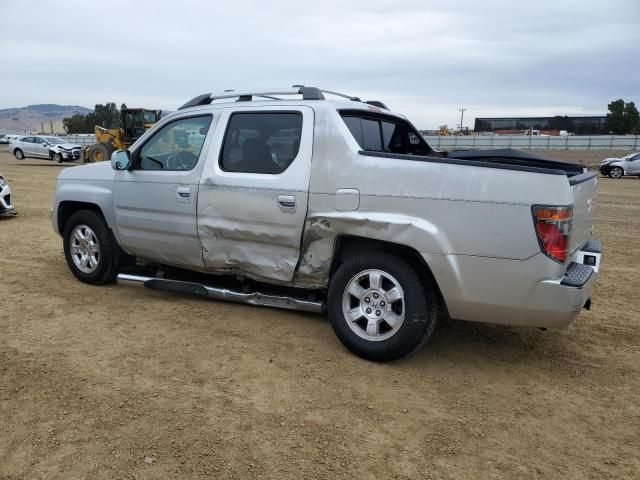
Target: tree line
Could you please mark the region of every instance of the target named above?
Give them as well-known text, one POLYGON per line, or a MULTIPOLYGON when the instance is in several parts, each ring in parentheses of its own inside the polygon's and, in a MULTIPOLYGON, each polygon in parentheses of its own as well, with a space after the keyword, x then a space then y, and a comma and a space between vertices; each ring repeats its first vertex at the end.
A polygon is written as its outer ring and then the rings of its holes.
POLYGON ((90 133, 94 133, 94 127, 97 125, 107 128, 122 128, 121 121, 120 112, 115 103, 109 102, 103 105, 101 104, 96 104, 93 112, 86 114, 75 114, 62 120, 65 131, 69 134, 90 133))

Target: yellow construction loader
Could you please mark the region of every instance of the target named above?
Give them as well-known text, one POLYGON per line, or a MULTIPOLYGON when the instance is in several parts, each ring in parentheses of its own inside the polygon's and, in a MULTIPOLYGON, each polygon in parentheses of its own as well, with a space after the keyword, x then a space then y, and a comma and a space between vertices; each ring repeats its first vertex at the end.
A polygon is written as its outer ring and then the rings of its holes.
POLYGON ((96 143, 90 146, 85 146, 82 153, 83 162, 95 162, 109 160, 113 151, 126 149, 148 129, 152 127, 160 118, 161 111, 138 108, 127 108, 123 105, 121 112, 121 120, 122 128, 113 128, 109 129, 96 125, 95 130, 96 143))

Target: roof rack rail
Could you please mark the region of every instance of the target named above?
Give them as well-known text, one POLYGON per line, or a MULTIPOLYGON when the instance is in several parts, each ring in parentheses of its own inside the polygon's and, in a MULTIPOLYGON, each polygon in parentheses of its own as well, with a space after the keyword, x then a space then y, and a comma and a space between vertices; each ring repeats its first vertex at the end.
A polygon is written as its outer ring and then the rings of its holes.
POLYGON ((323 90, 316 87, 310 87, 303 85, 296 84, 289 88, 279 89, 273 89, 265 91, 237 91, 229 89, 219 93, 208 93, 197 96, 187 102, 177 110, 193 107, 211 104, 214 100, 228 99, 237 98, 237 102, 252 101, 254 97, 265 98, 273 100, 281 100, 276 96, 285 95, 302 95, 303 100, 325 100, 324 93, 341 97, 353 101, 364 103, 384 109, 389 110, 385 104, 379 101, 373 100, 364 102, 358 97, 328 90, 323 90))
POLYGON ((327 90, 321 90, 321 92, 337 96, 348 99, 353 101, 362 102, 362 100, 358 97, 345 94, 338 92, 327 90))
POLYGON ((226 90, 220 93, 208 93, 197 96, 187 102, 178 109, 179 110, 196 106, 207 105, 215 100, 236 98, 240 101, 251 101, 253 97, 258 97, 278 100, 274 95, 302 95, 304 100, 323 100, 324 98, 322 91, 315 87, 308 87, 300 85, 286 89, 274 89, 266 91, 242 91, 226 90))
POLYGON ((389 110, 389 109, 383 102, 375 100, 370 100, 372 101, 366 101, 367 104, 378 107, 384 109, 389 110))

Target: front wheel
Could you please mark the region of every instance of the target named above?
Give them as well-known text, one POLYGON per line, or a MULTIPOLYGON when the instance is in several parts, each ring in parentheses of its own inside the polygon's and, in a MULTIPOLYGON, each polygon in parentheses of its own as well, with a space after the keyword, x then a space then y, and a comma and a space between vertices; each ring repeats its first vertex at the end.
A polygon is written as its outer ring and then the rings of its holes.
POLYGON ((330 284, 328 300, 329 317, 336 334, 345 346, 354 353, 369 360, 386 361, 403 357, 418 349, 429 337, 436 323, 437 302, 433 286, 425 284, 411 265, 402 257, 387 252, 373 251, 364 253, 344 262, 337 270, 330 284))
POLYGON ((97 285, 112 282, 118 273, 119 260, 120 256, 118 247, 104 219, 97 212, 90 210, 82 210, 73 214, 66 223, 63 234, 64 251, 67 264, 74 275, 83 282, 97 285))
POLYGON ((91 163, 96 162, 109 161, 112 151, 111 147, 103 143, 93 144, 89 149, 88 154, 91 163))
POLYGON ((19 149, 17 149, 14 151, 14 155, 17 160, 21 160, 25 158, 23 151, 19 149))
POLYGON ((63 158, 61 153, 54 153, 52 159, 58 163, 62 163, 63 162, 63 158))
POLYGON ((609 177, 617 179, 622 177, 624 174, 624 172, 622 168, 620 167, 612 167, 609 173, 609 177))

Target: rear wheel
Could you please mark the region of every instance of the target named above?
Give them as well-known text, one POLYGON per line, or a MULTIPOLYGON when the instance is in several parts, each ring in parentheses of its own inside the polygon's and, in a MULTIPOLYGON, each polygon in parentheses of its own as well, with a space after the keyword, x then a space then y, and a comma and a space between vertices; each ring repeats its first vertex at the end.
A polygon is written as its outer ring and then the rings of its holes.
POLYGON ((66 223, 63 234, 64 251, 67 264, 74 275, 81 281, 91 284, 102 284, 112 282, 116 277, 122 256, 120 248, 116 243, 105 221, 101 215, 92 210, 82 210, 73 214, 66 223))
POLYGON ((23 151, 21 149, 17 149, 14 151, 14 155, 16 159, 21 160, 25 158, 23 151))
POLYGON ((624 172, 622 168, 620 167, 614 167, 610 169, 609 176, 612 178, 621 178, 624 174, 624 172))
POLYGON ((361 254, 343 263, 336 272, 330 284, 328 302, 329 317, 335 332, 344 345, 354 353, 369 360, 384 361, 400 358, 418 349, 429 337, 436 323, 437 302, 433 286, 424 284, 419 275, 405 259, 387 252, 373 251, 361 254))

